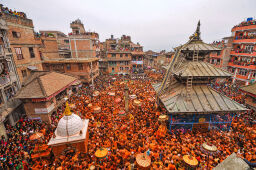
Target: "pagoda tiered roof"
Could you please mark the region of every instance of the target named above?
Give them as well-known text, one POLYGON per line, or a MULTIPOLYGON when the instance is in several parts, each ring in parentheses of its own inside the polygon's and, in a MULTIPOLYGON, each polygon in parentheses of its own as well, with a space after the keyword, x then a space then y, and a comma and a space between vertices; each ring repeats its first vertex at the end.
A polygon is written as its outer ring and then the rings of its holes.
POLYGON ((205 43, 201 40, 198 41, 196 41, 189 43, 186 47, 182 46, 181 49, 181 51, 195 51, 193 50, 198 51, 218 51, 222 50, 217 47, 213 45, 205 43))
POLYGON ((197 77, 210 77, 227 78, 233 75, 229 73, 229 72, 220 68, 218 68, 211 64, 206 62, 200 61, 196 62, 188 61, 179 61, 182 62, 180 67, 174 70, 173 74, 178 75, 176 76, 186 77, 190 76, 197 77))
POLYGON ((214 46, 215 45, 206 44, 201 40, 200 33, 200 21, 197 26, 196 32, 191 36, 189 41, 185 44, 177 48, 174 56, 168 67, 164 78, 162 83, 154 84, 152 85, 157 93, 157 97, 159 100, 165 107, 170 114, 190 114, 194 113, 201 114, 217 113, 238 112, 242 112, 247 110, 243 105, 236 102, 224 95, 220 94, 209 86, 212 80, 216 78, 229 78, 233 75, 226 71, 213 65, 203 61, 204 57, 208 52, 221 50, 214 46))
MULTIPOLYGON (((169 92, 159 96, 159 98, 167 110, 170 114, 181 113, 191 114, 196 113, 200 114, 228 112, 240 112, 248 110, 244 106, 232 100, 228 97, 219 93, 210 87, 206 85, 193 85, 190 95, 190 99, 187 98, 186 93, 186 85, 177 81, 168 87, 169 92)), ((161 83, 152 85, 157 92, 160 87, 161 83)))

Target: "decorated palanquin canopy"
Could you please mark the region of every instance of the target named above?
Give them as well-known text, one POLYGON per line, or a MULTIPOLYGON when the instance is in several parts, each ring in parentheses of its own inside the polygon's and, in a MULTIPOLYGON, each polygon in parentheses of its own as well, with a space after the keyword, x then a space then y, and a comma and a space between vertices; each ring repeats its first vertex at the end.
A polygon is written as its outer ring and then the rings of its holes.
POLYGON ((204 61, 205 55, 211 52, 221 50, 212 45, 204 43, 201 39, 200 34, 200 21, 197 26, 196 32, 192 35, 187 43, 181 46, 176 48, 175 54, 167 69, 166 73, 162 82, 152 85, 157 93, 157 97, 161 105, 162 103, 167 110, 170 114, 190 113, 205 114, 209 113, 242 112, 247 110, 244 106, 219 93, 213 89, 208 85, 217 78, 229 78, 233 75, 224 70, 204 61))

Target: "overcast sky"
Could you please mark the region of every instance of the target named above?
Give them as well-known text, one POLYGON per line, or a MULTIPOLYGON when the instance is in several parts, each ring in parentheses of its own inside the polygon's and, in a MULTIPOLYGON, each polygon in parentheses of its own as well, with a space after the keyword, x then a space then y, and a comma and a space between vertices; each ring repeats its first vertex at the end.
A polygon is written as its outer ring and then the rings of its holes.
POLYGON ((112 34, 117 38, 124 34, 131 36, 133 42, 138 42, 144 46, 144 50, 152 50, 159 51, 163 49, 169 51, 176 46, 186 42, 191 34, 195 31, 198 20, 201 19, 201 31, 202 39, 206 42, 211 42, 214 40, 219 40, 224 37, 231 35, 231 28, 247 18, 256 16, 256 0, 0 0, 1 3, 10 8, 25 12, 29 18, 33 20, 36 31, 41 30, 58 30, 67 33, 71 32, 69 26, 70 22, 78 18, 83 22, 86 30, 98 32, 102 42, 112 34))

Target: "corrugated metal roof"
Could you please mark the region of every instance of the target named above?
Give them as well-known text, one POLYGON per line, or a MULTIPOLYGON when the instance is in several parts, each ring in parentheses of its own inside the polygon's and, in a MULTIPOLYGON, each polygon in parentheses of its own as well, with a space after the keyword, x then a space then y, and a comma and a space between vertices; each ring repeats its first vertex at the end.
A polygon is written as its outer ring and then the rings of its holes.
POLYGON ((216 46, 209 44, 205 43, 201 40, 197 40, 199 41, 193 41, 193 42, 188 44, 186 47, 182 47, 181 51, 182 50, 183 51, 188 50, 195 51, 193 50, 198 51, 220 51, 221 49, 216 47, 216 46))
MULTIPOLYGON (((200 113, 202 114, 207 113, 230 112, 237 112, 246 111, 247 109, 242 105, 221 94, 220 94, 210 87, 206 85, 193 85, 191 91, 191 98, 189 101, 186 95, 186 86, 183 84, 179 82, 175 82, 168 88, 169 92, 165 93, 159 97, 161 101, 164 105, 168 112, 173 114, 178 113, 200 113)), ((160 89, 161 83, 157 83, 159 84, 155 84, 154 83, 153 88, 157 91, 159 87, 160 89)))
POLYGON ((256 82, 250 85, 244 86, 240 88, 241 90, 252 94, 255 95, 256 95, 256 82))
POLYGON ((178 75, 182 77, 194 76, 195 77, 222 77, 222 78, 226 77, 230 77, 233 75, 228 72, 220 68, 218 68, 211 64, 206 62, 201 61, 197 62, 187 61, 180 61, 182 62, 180 67, 176 69, 175 68, 174 74, 178 75))

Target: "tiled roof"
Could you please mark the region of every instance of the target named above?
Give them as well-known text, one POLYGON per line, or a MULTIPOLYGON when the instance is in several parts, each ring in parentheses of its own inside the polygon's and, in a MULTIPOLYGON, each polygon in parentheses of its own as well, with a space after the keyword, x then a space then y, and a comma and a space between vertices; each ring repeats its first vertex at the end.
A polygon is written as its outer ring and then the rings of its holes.
POLYGON ((240 88, 241 90, 252 94, 255 95, 256 95, 256 82, 250 85, 244 86, 240 88))
POLYGON ((33 72, 24 82, 21 89, 18 93, 16 97, 17 98, 45 98, 50 96, 67 86, 72 85, 76 80, 77 82, 77 78, 68 75, 55 72, 37 71, 38 72, 33 72))
MULTIPOLYGON (((206 85, 193 85, 190 94, 191 98, 189 101, 186 95, 186 86, 178 81, 174 83, 173 82, 171 86, 170 84, 169 91, 171 92, 167 92, 162 95, 159 96, 159 97, 161 101, 164 105, 168 112, 173 114, 178 113, 198 113, 203 114, 207 113, 230 112, 237 112, 246 111, 247 109, 242 105, 221 94, 220 94, 210 87, 206 85)), ((159 84, 154 84, 153 87, 157 92, 159 87, 160 89, 161 83, 157 83, 159 84)))
POLYGON ((220 77, 224 78, 233 76, 229 72, 224 70, 220 68, 218 68, 211 64, 206 62, 201 61, 197 62, 187 61, 179 61, 182 62, 179 68, 175 69, 173 73, 182 77, 186 77, 190 76, 197 77, 220 77))

